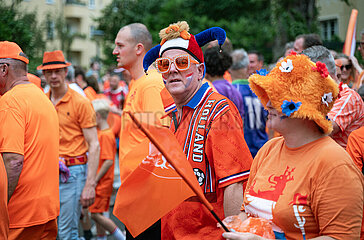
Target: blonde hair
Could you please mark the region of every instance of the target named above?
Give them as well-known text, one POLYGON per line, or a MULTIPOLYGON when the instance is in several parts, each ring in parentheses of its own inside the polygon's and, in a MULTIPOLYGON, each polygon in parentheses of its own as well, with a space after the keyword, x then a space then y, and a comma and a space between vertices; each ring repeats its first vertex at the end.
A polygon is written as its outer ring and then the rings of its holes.
POLYGON ((179 21, 176 23, 171 24, 166 28, 162 29, 159 33, 160 38, 161 38, 163 43, 166 41, 173 39, 179 38, 181 37, 187 40, 190 38, 190 34, 188 33, 189 29, 189 26, 187 22, 185 21, 179 21))
POLYGON ((103 119, 107 119, 110 109, 110 107, 108 101, 105 99, 96 99, 92 101, 93 109, 94 107, 95 112, 100 114, 103 119))

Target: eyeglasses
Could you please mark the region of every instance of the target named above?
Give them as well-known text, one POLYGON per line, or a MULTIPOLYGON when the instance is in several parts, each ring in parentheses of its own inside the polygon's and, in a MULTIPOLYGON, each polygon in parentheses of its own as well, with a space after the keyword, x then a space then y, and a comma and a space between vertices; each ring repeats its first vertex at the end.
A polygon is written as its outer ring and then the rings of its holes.
POLYGON ((177 70, 181 71, 185 71, 189 69, 191 64, 191 63, 198 64, 199 62, 195 61, 197 60, 192 59, 192 57, 188 55, 178 55, 172 59, 167 57, 163 57, 156 59, 156 63, 158 72, 161 73, 168 73, 170 70, 171 64, 174 63, 177 70))
POLYGON ((344 65, 340 66, 341 72, 345 67, 346 70, 350 70, 352 66, 352 64, 347 64, 349 65, 344 65))

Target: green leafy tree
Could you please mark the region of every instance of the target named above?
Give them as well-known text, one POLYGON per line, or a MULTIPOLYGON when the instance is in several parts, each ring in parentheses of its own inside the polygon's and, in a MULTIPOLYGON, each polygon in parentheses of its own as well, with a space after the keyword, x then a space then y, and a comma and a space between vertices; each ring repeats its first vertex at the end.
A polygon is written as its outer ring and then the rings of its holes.
POLYGON ((283 49, 286 42, 293 41, 295 37, 299 34, 318 31, 317 16, 317 10, 315 6, 315 0, 231 0, 227 1, 211 0, 207 1, 195 0, 117 0, 113 0, 112 3, 105 8, 101 17, 96 20, 99 24, 99 29, 104 31, 105 34, 103 42, 105 58, 103 62, 107 65, 115 65, 115 61, 112 55, 113 42, 117 33, 121 27, 129 23, 138 22, 144 23, 148 28, 152 34, 155 43, 159 42, 158 31, 169 24, 181 20, 186 20, 191 27, 190 31, 193 35, 207 28, 215 26, 219 26, 225 29, 235 49, 243 47, 247 50, 258 50, 263 53, 267 62, 274 61, 283 54, 283 49))
POLYGON ((9 2, 4 0, 0 0, 0 23, 0 39, 8 41, 16 42, 22 49, 26 53, 30 60, 29 65, 29 72, 33 72, 36 70, 36 66, 40 65, 42 62, 42 55, 45 49, 45 42, 43 33, 44 31, 44 26, 37 21, 36 14, 35 12, 31 12, 25 13, 18 10, 19 8, 17 7, 20 1, 13 1, 10 5, 9 2))

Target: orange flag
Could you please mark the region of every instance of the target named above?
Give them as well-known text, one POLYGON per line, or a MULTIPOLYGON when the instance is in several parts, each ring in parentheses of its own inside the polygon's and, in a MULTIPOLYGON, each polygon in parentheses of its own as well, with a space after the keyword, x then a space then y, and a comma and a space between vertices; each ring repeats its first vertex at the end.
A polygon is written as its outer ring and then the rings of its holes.
MULTIPOLYGON (((169 129, 154 124, 147 124, 143 118, 143 114, 137 114, 138 120, 131 115, 132 119, 136 121, 137 127, 142 128, 144 132, 150 140, 140 143, 134 151, 130 151, 124 159, 127 161, 136 161, 140 162, 137 168, 131 173, 127 177, 122 183, 117 194, 114 210, 114 215, 126 225, 131 234, 135 237, 141 233, 187 198, 196 195, 196 190, 198 196, 204 198, 203 203, 208 205, 208 209, 212 210, 211 204, 206 200, 194 174, 191 166, 188 162, 179 143, 173 134, 169 129)), ((146 118, 149 122, 153 122, 150 118, 146 118)))

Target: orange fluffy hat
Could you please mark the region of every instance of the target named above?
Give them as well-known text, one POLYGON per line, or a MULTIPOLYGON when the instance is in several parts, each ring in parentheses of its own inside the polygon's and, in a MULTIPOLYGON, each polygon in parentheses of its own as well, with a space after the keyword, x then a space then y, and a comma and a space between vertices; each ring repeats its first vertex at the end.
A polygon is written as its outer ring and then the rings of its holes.
POLYGON ((0 44, 0 58, 9 58, 23 61, 24 62, 27 64, 29 63, 29 60, 22 50, 16 43, 7 41, 1 41, 0 44))
POLYGON ((293 53, 277 63, 270 73, 266 75, 266 71, 257 71, 259 74, 254 74, 249 77, 249 82, 251 88, 261 101, 265 108, 269 99, 274 108, 288 117, 314 120, 319 127, 327 134, 332 131, 332 124, 326 116, 333 106, 335 100, 338 96, 338 86, 335 82, 329 75, 325 64, 320 62, 314 63, 305 55, 297 55, 293 53))

